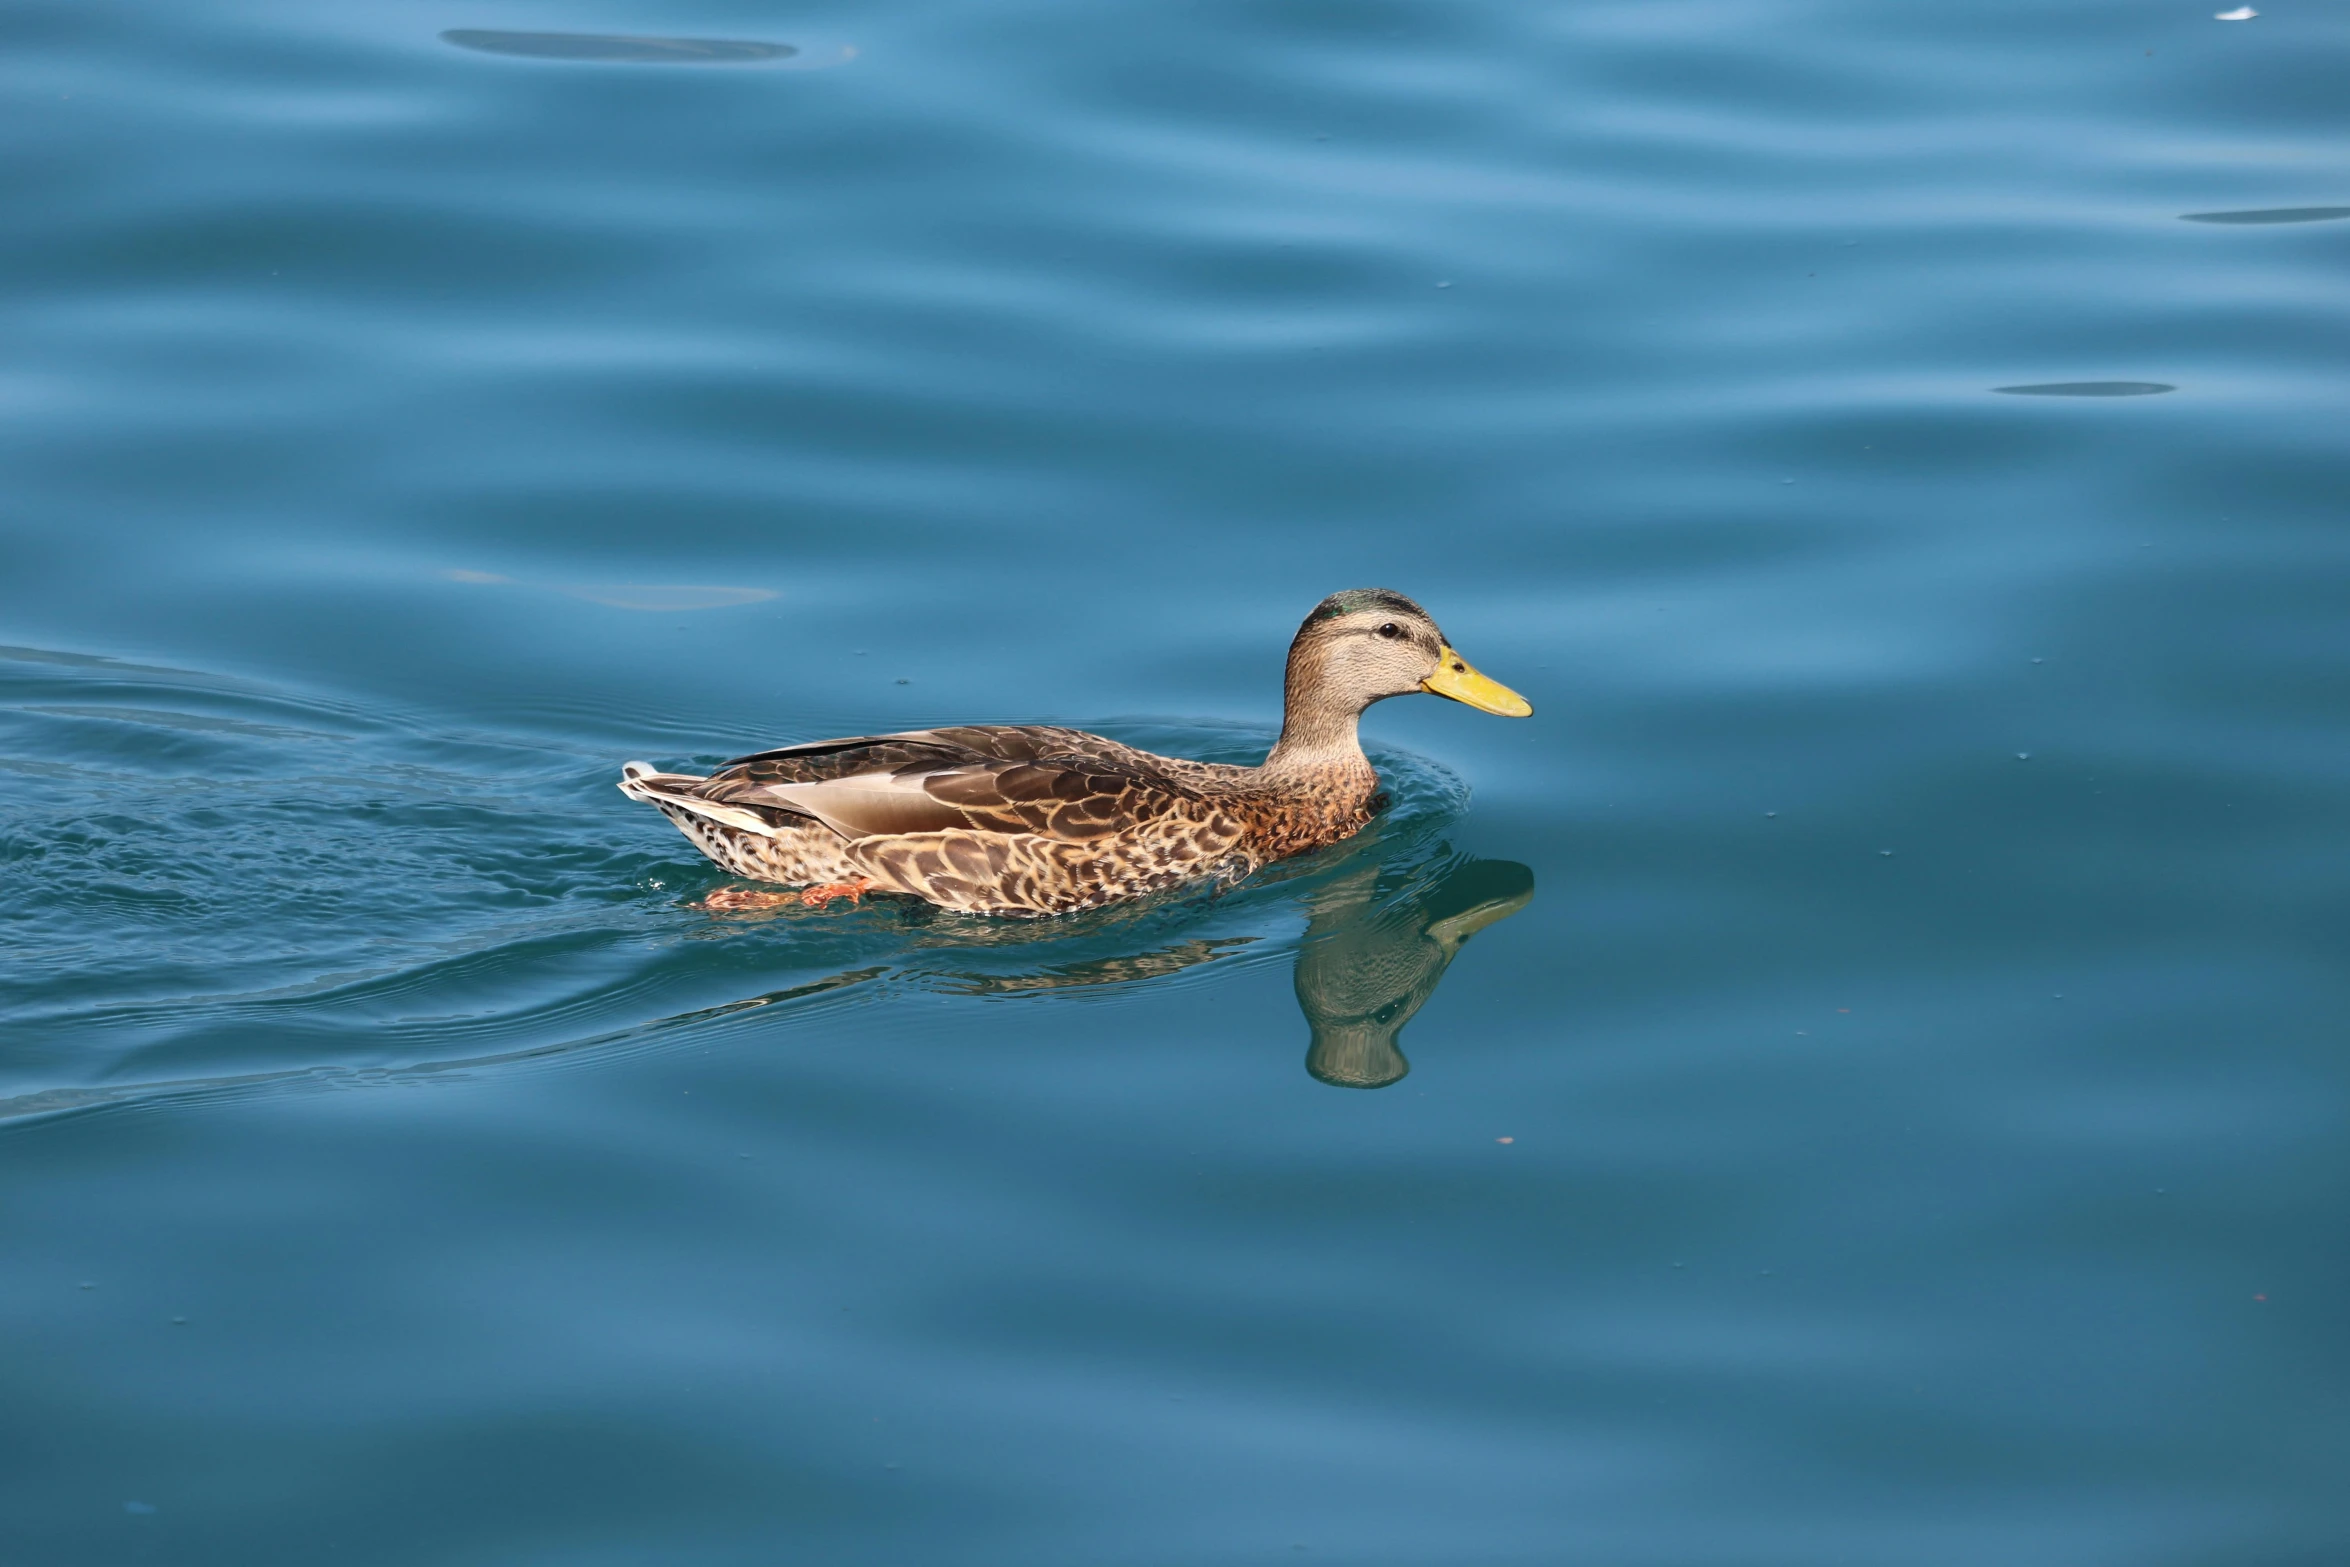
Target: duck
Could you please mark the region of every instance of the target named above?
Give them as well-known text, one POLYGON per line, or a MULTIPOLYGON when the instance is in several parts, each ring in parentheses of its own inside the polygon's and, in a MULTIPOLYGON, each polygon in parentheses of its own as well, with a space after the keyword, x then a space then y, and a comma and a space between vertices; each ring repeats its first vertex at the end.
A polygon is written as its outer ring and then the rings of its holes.
POLYGON ((1262 763, 1251 767, 1159 755, 1081 729, 1035 724, 965 725, 807 742, 739 757, 704 777, 627 761, 617 786, 626 797, 658 808, 710 861, 736 876, 792 892, 723 888, 704 901, 708 908, 757 908, 796 900, 817 908, 870 893, 911 897, 956 913, 1013 918, 1057 917, 1205 883, 1235 884, 1264 866, 1350 839, 1372 820, 1380 804, 1378 775, 1360 747, 1359 718, 1372 704, 1395 696, 1431 693, 1501 717, 1531 716, 1527 700, 1469 665, 1418 603, 1390 589, 1353 589, 1327 596, 1303 619, 1286 656, 1282 730, 1262 763))

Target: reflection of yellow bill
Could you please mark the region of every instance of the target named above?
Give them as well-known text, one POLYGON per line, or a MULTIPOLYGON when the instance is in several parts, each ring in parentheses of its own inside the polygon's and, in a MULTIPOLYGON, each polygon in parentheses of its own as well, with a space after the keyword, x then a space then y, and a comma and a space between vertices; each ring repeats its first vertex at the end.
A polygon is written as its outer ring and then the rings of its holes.
POLYGON ((1525 717, 1533 712, 1531 705, 1517 693, 1475 670, 1450 645, 1442 647, 1438 670, 1422 682, 1422 690, 1459 701, 1482 711, 1502 716, 1525 717))

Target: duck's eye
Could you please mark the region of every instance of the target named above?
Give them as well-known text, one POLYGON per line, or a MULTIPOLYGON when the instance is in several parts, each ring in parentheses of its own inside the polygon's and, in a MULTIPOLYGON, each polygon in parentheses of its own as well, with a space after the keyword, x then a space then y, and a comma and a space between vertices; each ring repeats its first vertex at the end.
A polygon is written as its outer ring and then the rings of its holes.
POLYGON ((1399 638, 1403 635, 1402 629, 1397 623, 1389 622, 1378 627, 1376 634, 1383 638, 1392 640, 1399 638))

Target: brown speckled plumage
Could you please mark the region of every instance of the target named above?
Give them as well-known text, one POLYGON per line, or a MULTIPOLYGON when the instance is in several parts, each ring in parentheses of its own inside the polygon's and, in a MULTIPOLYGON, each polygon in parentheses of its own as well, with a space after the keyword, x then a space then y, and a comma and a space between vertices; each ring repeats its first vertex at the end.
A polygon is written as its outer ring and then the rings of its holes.
POLYGON ((640 762, 624 767, 621 790, 660 809, 714 862, 742 877, 791 886, 856 883, 976 914, 1035 916, 1074 912, 1206 880, 1236 880, 1268 863, 1351 837, 1371 818, 1378 781, 1356 738, 1356 718, 1373 700, 1426 688, 1504 712, 1524 709, 1523 702, 1490 682, 1464 697, 1469 672, 1417 605, 1381 589, 1325 599, 1301 628, 1290 652, 1284 733, 1263 766, 1243 767, 1155 755, 1084 731, 1041 725, 962 726, 796 745, 740 758, 707 777, 662 773, 640 762), (1516 705, 1493 708, 1485 687, 1516 705))

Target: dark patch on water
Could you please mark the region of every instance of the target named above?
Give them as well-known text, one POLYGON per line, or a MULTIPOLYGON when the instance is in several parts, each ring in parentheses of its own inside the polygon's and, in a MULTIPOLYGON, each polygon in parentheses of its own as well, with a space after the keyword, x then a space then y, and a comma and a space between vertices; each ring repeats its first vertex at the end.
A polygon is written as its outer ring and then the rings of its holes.
POLYGON ((2350 206, 2334 206, 2243 210, 2182 214, 2182 221, 2228 225, 2256 225, 2322 222, 2350 218, 2350 206))
POLYGON ((2132 381, 2084 381, 2007 386, 1994 388, 1996 392, 2013 395, 2096 398, 2145 396, 2176 391, 2176 387, 2170 384, 2132 381))
POLYGON ((522 57, 597 62, 688 63, 753 63, 788 59, 799 52, 794 46, 759 41, 466 29, 450 29, 439 34, 444 41, 470 50, 522 57))

